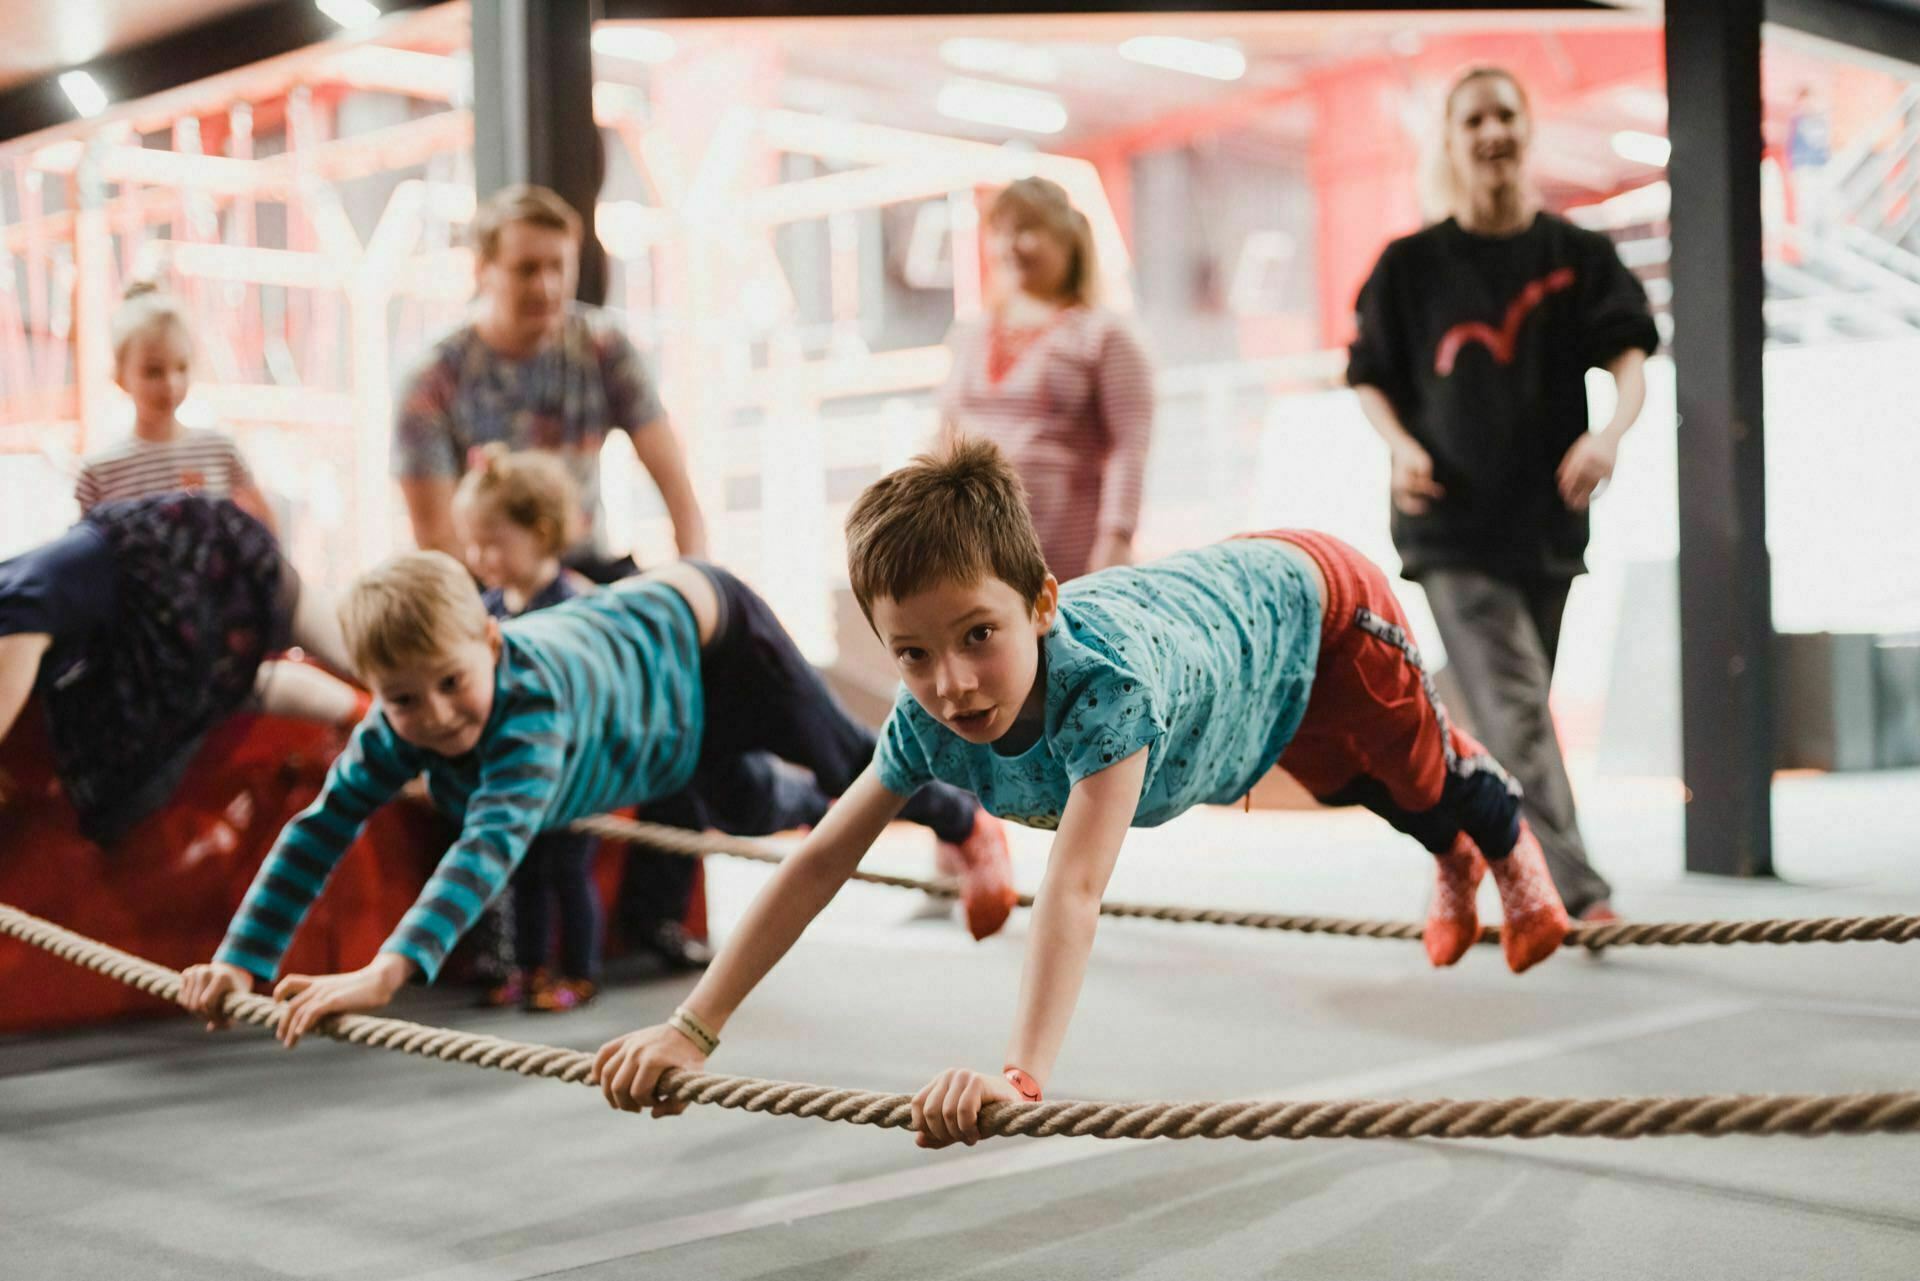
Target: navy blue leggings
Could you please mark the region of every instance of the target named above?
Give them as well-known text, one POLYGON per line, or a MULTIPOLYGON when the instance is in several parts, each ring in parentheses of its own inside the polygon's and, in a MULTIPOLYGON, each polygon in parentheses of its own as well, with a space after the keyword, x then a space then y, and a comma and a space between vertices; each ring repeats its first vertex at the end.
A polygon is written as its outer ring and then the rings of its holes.
POLYGON ((558 828, 536 836, 512 882, 516 965, 526 970, 546 965, 552 957, 551 927, 557 906, 560 929, 560 971, 566 978, 595 980, 600 958, 600 908, 591 873, 599 838, 558 828))

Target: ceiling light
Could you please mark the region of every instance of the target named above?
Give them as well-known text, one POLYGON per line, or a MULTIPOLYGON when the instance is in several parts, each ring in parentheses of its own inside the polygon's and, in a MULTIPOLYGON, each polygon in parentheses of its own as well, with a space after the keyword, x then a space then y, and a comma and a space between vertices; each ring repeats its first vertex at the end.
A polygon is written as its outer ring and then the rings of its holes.
POLYGON ((322 13, 345 29, 353 29, 371 24, 383 17, 380 8, 370 0, 315 0, 316 6, 322 13))
POLYGON ((1068 119, 1064 103, 1052 94, 967 79, 951 79, 941 87, 936 102, 936 110, 942 115, 952 119, 1014 129, 1037 134, 1055 134, 1063 131, 1068 119))
POLYGON ((1245 74, 1247 60, 1237 44, 1229 41, 1201 41, 1181 37, 1159 36, 1138 36, 1123 42, 1118 51, 1122 57, 1147 65, 1223 81, 1237 80, 1245 74))
POLYGON ((1669 140, 1661 136, 1641 131, 1628 130, 1614 133, 1611 140, 1612 149, 1621 157, 1632 162, 1663 169, 1668 163, 1672 151, 1669 140))
POLYGON ((58 83, 77 112, 83 117, 93 117, 98 115, 108 106, 108 96, 89 72, 76 70, 62 73, 58 78, 58 83))
POLYGON ((596 26, 591 38, 591 46, 594 52, 610 57, 650 64, 668 62, 677 52, 677 44, 672 35, 658 29, 622 24, 596 26))
POLYGON ((972 37, 962 37, 942 40, 939 50, 940 58, 949 65, 961 70, 990 75, 998 75, 1034 83, 1054 83, 1059 77, 1058 59, 1049 50, 1014 41, 972 37))

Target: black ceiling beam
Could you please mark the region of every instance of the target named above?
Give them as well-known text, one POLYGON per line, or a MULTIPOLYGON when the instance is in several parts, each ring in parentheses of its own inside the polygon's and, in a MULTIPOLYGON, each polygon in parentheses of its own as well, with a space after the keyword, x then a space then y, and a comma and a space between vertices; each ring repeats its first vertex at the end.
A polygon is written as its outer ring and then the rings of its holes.
POLYGON ((603 18, 621 20, 662 20, 680 18, 962 17, 1035 15, 1141 13, 1323 12, 1327 13, 1509 11, 1611 11, 1619 6, 1600 0, 1317 0, 1163 0, 1155 3, 1129 3, 1125 0, 942 0, 931 3, 913 3, 909 0, 602 0, 603 18))
POLYGON ((1872 0, 1764 0, 1764 18, 1769 22, 1839 43, 1920 65, 1920 9, 1877 3, 1872 0))
MULTIPOLYGON (((269 0, 204 22, 127 50, 76 65, 92 74, 114 103, 135 100, 305 48, 340 34, 341 27, 316 9, 313 0, 269 0)), ((57 82, 58 73, 75 68, 66 67, 0 94, 0 142, 71 121, 76 114, 57 82)), ((425 7, 440 0, 375 0, 388 12, 425 7)))

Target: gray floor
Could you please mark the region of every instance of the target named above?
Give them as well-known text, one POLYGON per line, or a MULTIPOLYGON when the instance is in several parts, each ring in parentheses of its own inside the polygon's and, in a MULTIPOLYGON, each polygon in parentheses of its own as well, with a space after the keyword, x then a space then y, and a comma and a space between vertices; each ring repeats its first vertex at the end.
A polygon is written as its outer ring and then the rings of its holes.
MULTIPOLYGON (((208 1038, 182 1021, 0 1043, 0 1277, 727 1278, 1528 1278, 1619 1276, 1913 1278, 1920 1275, 1920 1138, 1375 1143, 1007 1141, 927 1155, 898 1133, 700 1109, 667 1123, 609 1114, 591 1091, 318 1042, 286 1055, 255 1031, 208 1038)), ((1433 973, 1410 945, 1114 921, 1105 925, 1054 1093, 1105 1098, 1567 1095, 1912 1088, 1920 1083, 1920 948, 1879 945, 1620 952, 1597 963, 1571 954, 1517 980, 1485 949, 1452 972, 1433 973)), ((908 921, 910 896, 855 887, 730 1024, 715 1070, 910 1091, 950 1064, 997 1065, 1016 991, 1024 928, 977 947, 948 923, 908 921)), ((1653 918, 1920 912, 1920 773, 1786 780, 1776 788, 1780 883, 1728 883, 1679 875, 1681 802, 1672 782, 1588 780, 1582 796, 1591 839, 1634 917, 1653 918)), ((1422 855, 1363 816, 1204 812, 1131 841, 1113 897, 1407 917, 1423 903, 1422 855)), ((671 1011, 688 981, 624 985, 588 1012, 549 1019, 469 1011, 450 993, 421 994, 396 1013, 582 1048, 671 1011)), ((752 866, 715 861, 710 886, 723 926, 765 875, 752 866)), ((890 834, 877 865, 921 872, 926 846, 912 831, 890 834)), ((1047 840, 1023 833, 1016 852, 1022 884, 1037 883, 1047 840)))

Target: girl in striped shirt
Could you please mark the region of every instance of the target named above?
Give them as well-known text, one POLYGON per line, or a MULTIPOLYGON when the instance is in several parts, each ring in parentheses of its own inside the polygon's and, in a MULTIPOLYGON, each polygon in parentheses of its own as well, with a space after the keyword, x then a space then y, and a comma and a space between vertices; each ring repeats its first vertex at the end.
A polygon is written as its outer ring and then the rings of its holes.
POLYGON ((193 346, 191 327, 181 304, 146 280, 130 284, 110 326, 116 381, 130 396, 136 413, 132 438, 83 461, 74 493, 83 514, 106 502, 176 491, 197 492, 212 498, 227 498, 274 531, 269 508, 236 444, 222 432, 185 427, 176 416, 190 389, 193 346))

